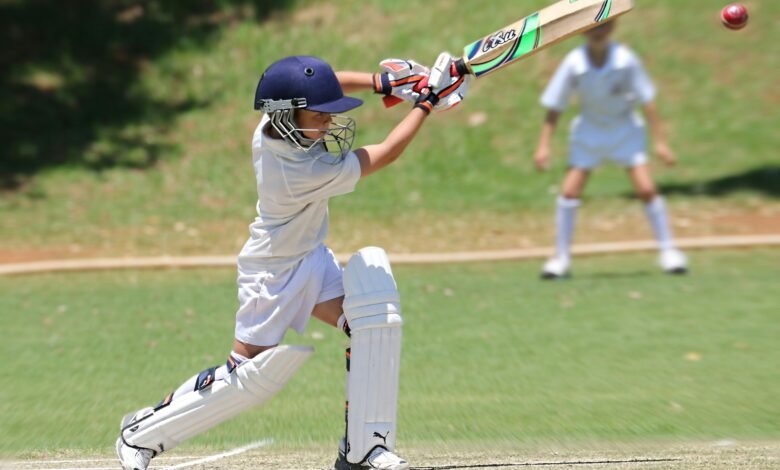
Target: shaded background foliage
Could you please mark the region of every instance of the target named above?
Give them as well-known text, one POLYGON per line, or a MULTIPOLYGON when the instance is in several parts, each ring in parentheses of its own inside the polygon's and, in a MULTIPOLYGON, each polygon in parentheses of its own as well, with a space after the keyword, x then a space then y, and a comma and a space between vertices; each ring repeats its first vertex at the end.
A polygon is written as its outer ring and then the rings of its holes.
MULTIPOLYGON (((0 0, 0 139, 0 262, 80 256, 234 253, 245 240, 246 224, 255 217, 256 190, 249 145, 259 117, 250 104, 259 73, 273 60, 292 54, 316 54, 341 69, 373 70, 381 59, 395 55, 429 63, 443 48, 453 52, 476 36, 547 4, 552 0, 434 1, 423 4, 415 0, 198 0, 194 1, 88 0, 73 2, 0 0)), ((567 112, 554 139, 552 171, 536 173, 531 159, 544 115, 537 98, 565 54, 582 41, 576 37, 484 81, 475 82, 466 104, 447 114, 433 117, 399 162, 359 186, 360 196, 333 199, 330 246, 345 253, 370 243, 394 251, 436 251, 545 246, 554 238, 550 215, 566 164, 567 128, 576 111, 567 112)), ((718 19, 719 6, 695 0, 638 0, 636 12, 622 19, 616 38, 637 50, 659 88, 659 105, 680 163, 674 170, 652 163, 658 185, 666 193, 678 237, 766 233, 780 231, 780 175, 776 156, 779 143, 776 75, 780 43, 774 40, 780 2, 751 2, 751 25, 738 33, 724 28, 718 19)), ((581 220, 578 243, 614 241, 650 236, 641 212, 624 198, 635 198, 622 169, 607 165, 599 170, 587 190, 587 214, 581 220)), ((366 105, 355 110, 358 146, 381 141, 406 112, 403 106, 388 110, 366 92, 366 105)))
POLYGON ((278 0, 200 0, 196 1, 92 0, 65 2, 50 0, 0 1, 0 111, 0 140, 3 144, 0 166, 0 187, 11 190, 40 170, 57 165, 77 165, 97 170, 115 166, 144 168, 156 163, 167 144, 164 137, 168 123, 178 112, 208 104, 204 99, 172 94, 163 98, 151 96, 137 86, 139 76, 150 61, 172 49, 204 47, 221 27, 235 21, 250 19, 263 23, 278 10, 292 7, 297 2, 278 0))

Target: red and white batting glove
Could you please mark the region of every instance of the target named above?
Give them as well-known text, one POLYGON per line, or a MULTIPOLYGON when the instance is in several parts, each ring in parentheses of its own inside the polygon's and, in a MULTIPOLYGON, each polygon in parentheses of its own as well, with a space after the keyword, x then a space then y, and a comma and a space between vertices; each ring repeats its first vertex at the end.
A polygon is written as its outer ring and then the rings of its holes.
POLYGON ((391 58, 380 61, 380 66, 384 72, 374 74, 374 89, 376 93, 385 95, 383 99, 387 107, 393 106, 403 101, 416 102, 420 96, 421 87, 419 85, 429 76, 430 72, 428 68, 411 60, 395 59, 391 58))
POLYGON ((439 97, 438 101, 435 105, 434 109, 440 111, 451 109, 460 103, 465 97, 472 79, 472 75, 459 75, 453 65, 457 59, 446 52, 442 52, 432 67, 427 86, 439 97))
POLYGON ((423 87, 415 106, 429 113, 435 110, 440 111, 450 109, 458 104, 465 98, 471 79, 471 75, 461 75, 453 65, 456 59, 448 53, 444 52, 439 55, 431 70, 430 76, 422 81, 419 87, 423 87))

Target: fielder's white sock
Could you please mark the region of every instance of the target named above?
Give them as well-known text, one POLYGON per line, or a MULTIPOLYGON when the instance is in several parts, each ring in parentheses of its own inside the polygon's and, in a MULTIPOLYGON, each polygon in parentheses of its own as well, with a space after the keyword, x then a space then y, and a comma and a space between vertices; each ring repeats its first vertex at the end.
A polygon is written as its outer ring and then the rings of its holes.
POLYGON ((656 196, 653 200, 645 205, 645 211, 648 219, 661 250, 674 249, 674 244, 672 234, 668 221, 668 217, 664 200, 662 196, 656 196))
POLYGON ((581 203, 579 199, 568 199, 560 195, 557 202, 556 221, 556 251, 557 256, 562 257, 566 259, 570 259, 570 248, 576 223, 576 217, 577 209, 581 203))

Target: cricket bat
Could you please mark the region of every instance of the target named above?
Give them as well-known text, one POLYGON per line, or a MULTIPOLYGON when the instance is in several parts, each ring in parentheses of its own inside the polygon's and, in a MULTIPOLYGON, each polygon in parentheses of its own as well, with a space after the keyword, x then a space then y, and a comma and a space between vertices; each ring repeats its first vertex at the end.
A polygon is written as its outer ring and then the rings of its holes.
MULTIPOLYGON (((634 5, 633 0, 562 0, 467 45, 461 58, 450 65, 450 75, 455 76, 470 74, 480 78, 513 63, 531 56, 539 51, 631 11, 634 5)), ((429 86, 436 88, 446 76, 446 68, 437 63, 432 67, 430 78, 420 82, 414 89, 417 93, 429 86)), ((388 96, 384 98, 387 108, 403 102, 399 97, 388 96)))
POLYGON ((515 62, 531 56, 537 52, 596 26, 605 21, 613 19, 628 12, 633 9, 633 0, 562 0, 533 14, 469 44, 464 49, 463 56, 452 65, 459 75, 471 74, 480 78, 515 62))

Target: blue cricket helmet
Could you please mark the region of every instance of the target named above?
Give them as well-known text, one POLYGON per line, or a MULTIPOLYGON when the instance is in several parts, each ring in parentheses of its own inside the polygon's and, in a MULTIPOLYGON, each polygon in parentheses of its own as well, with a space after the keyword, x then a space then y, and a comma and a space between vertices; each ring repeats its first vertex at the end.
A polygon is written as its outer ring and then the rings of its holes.
POLYGON ((256 89, 254 109, 258 110, 269 109, 265 104, 269 101, 292 100, 292 108, 304 108, 312 111, 330 113, 343 113, 364 104, 362 100, 344 95, 335 73, 329 64, 318 58, 310 56, 291 56, 282 59, 270 65, 261 77, 256 89))

